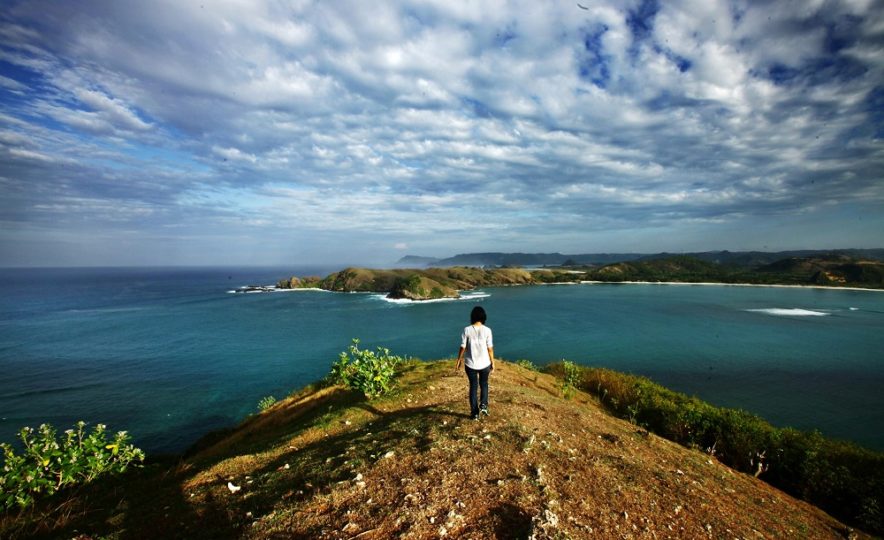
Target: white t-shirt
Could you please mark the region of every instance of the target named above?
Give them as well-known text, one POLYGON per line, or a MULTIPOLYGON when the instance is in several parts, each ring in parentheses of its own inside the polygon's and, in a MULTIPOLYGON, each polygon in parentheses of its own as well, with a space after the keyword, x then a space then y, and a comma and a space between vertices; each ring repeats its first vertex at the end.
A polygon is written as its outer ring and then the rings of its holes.
POLYGON ((461 340, 461 347, 465 348, 464 362, 466 367, 477 370, 485 369, 491 365, 488 348, 493 348, 493 341, 491 329, 483 325, 470 325, 464 328, 461 340))

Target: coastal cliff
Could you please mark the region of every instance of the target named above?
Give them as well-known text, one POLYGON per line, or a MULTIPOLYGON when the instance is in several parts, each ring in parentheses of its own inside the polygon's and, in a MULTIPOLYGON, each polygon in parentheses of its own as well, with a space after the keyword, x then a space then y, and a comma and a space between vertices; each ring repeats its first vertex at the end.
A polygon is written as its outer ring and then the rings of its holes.
POLYGON ((597 397, 572 388, 564 398, 563 378, 499 360, 491 378, 491 415, 475 422, 467 416, 464 374, 451 375, 453 362, 411 362, 401 365, 393 394, 371 401, 341 387, 319 385, 303 389, 231 429, 207 436, 179 462, 157 463, 123 477, 86 487, 64 500, 49 501, 33 512, 32 521, 4 519, 0 529, 6 539, 39 534, 52 537, 213 538, 588 538, 869 538, 807 503, 794 498, 751 475, 735 471, 705 449, 689 449, 608 414, 597 397))

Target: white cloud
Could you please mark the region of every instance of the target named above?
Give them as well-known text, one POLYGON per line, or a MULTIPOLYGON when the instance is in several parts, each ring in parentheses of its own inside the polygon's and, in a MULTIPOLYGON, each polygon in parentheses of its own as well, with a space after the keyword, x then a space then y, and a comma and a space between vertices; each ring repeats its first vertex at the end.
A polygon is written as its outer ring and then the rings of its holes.
POLYGON ((146 206, 150 213, 129 212, 134 227, 174 227, 184 222, 207 231, 219 223, 257 235, 283 225, 291 232, 331 230, 354 235, 388 235, 379 245, 417 245, 416 234, 427 234, 458 249, 456 232, 470 226, 494 228, 527 238, 574 239, 574 231, 604 229, 602 225, 672 227, 744 216, 798 213, 819 207, 820 199, 841 204, 884 199, 880 110, 884 14, 862 1, 751 4, 701 0, 659 3, 658 12, 636 21, 638 3, 592 2, 585 11, 570 3, 506 2, 263 2, 55 3, 14 1, 0 32, 0 59, 16 69, 0 74, 5 159, 0 174, 32 187, 19 191, 45 204, 4 208, 22 219, 46 219, 54 197, 146 206))
POLYGON ((109 97, 101 92, 92 90, 80 89, 74 92, 79 101, 95 110, 99 116, 103 117, 110 124, 126 129, 138 131, 142 131, 150 129, 151 125, 142 120, 119 100, 109 97))
POLYGON ((256 163, 258 159, 255 155, 243 152, 239 149, 233 147, 223 148, 215 146, 211 149, 214 153, 226 159, 237 161, 243 161, 251 163, 256 163))

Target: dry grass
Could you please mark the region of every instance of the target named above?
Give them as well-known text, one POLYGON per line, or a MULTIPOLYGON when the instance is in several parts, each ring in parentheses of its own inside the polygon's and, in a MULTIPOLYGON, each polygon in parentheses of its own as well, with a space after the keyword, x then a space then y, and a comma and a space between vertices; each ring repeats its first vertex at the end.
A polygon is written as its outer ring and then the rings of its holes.
MULTIPOLYGON (((45 535, 71 538, 78 534, 127 538, 526 538, 533 533, 538 538, 846 538, 848 529, 813 506, 796 500, 750 476, 737 473, 705 455, 657 437, 603 412, 592 398, 578 391, 571 400, 562 399, 557 379, 504 362, 491 378, 491 416, 476 422, 467 417, 466 377, 449 375, 453 362, 407 364, 395 395, 370 402, 337 388, 311 389, 284 400, 224 436, 219 436, 176 466, 158 466, 88 495, 81 493, 65 509, 69 517, 41 530, 45 535), (242 488, 232 494, 227 482, 242 488)), ((0 532, 3 537, 29 534, 24 516, 0 532)))

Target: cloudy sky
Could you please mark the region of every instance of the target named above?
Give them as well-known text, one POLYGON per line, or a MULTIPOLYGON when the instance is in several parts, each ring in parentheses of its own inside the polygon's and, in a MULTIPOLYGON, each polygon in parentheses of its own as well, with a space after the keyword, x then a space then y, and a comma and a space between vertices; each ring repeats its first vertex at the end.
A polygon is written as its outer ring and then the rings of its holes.
POLYGON ((643 252, 884 246, 884 2, 866 1, 484 1, 85 1, 5 0, 0 16, 0 266, 353 263, 387 265, 405 254, 446 256, 475 251, 643 252))

